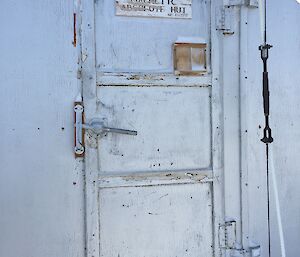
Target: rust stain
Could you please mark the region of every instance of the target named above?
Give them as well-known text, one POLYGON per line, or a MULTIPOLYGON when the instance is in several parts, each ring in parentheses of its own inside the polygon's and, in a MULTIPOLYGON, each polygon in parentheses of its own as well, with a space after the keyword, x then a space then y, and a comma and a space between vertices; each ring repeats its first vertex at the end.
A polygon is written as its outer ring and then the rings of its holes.
POLYGON ((72 43, 74 47, 76 47, 77 41, 76 26, 76 13, 73 13, 73 41, 72 43))
POLYGON ((174 65, 174 69, 175 75, 183 75, 190 76, 188 75, 195 76, 204 75, 206 72, 206 49, 207 45, 204 43, 176 43, 173 45, 174 65), (203 66, 201 69, 197 68, 197 70, 194 70, 194 65, 197 64, 203 66), (196 51, 191 51, 194 49, 196 51))

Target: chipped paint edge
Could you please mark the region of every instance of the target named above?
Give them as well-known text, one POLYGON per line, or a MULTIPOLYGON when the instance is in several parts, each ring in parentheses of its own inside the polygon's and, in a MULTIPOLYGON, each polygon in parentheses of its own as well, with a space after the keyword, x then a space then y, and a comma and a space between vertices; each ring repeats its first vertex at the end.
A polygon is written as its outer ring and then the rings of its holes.
POLYGON ((207 74, 196 76, 177 76, 171 73, 162 74, 148 73, 150 74, 134 73, 104 73, 97 71, 97 86, 112 86, 116 85, 127 86, 160 86, 196 87, 209 87, 212 85, 212 81, 211 74, 207 74))
POLYGON ((102 188, 127 187, 157 186, 162 185, 185 184, 191 184, 213 182, 212 170, 194 170, 192 171, 185 171, 159 172, 132 173, 119 175, 112 175, 110 174, 100 175, 99 180, 99 187, 102 188))

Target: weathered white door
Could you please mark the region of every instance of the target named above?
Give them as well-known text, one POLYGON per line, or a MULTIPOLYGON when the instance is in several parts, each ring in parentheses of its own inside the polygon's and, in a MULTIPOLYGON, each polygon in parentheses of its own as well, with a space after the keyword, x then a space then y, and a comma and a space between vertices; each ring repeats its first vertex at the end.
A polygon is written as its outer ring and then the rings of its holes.
POLYGON ((215 190, 213 180, 212 121, 212 94, 210 64, 210 1, 192 1, 152 1, 152 4, 139 4, 143 10, 131 8, 127 4, 138 1, 125 1, 97 0, 83 3, 82 34, 82 57, 85 115, 86 123, 97 117, 107 127, 136 131, 137 135, 113 131, 96 135, 89 130, 86 135, 86 146, 87 248, 88 256, 121 257, 173 257, 177 256, 208 257, 213 256, 214 246, 214 204, 212 195, 215 190), (173 43, 179 40, 191 43, 200 39, 207 44, 206 72, 201 76, 175 76, 173 69, 173 43), (179 3, 186 7, 186 15, 180 14, 179 3), (165 13, 152 16, 152 10, 165 13))

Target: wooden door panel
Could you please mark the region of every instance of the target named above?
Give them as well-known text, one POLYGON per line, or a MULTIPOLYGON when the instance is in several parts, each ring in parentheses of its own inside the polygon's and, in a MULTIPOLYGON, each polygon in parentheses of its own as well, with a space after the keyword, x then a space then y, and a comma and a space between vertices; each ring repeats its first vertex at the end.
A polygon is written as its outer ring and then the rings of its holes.
POLYGON ((210 88, 190 87, 179 87, 175 88, 167 87, 98 87, 100 117, 104 119, 106 126, 134 130, 138 132, 137 136, 117 134, 110 133, 100 139, 99 149, 101 173, 114 173, 143 172, 184 170, 207 169, 211 168, 211 141, 210 96, 210 88))
POLYGON ((207 257, 212 256, 212 201, 210 187, 210 183, 200 183, 191 185, 177 185, 137 187, 105 188, 101 189, 99 194, 100 212, 100 256, 141 257, 141 256, 154 257, 160 256, 167 257, 183 256, 200 257, 207 257))

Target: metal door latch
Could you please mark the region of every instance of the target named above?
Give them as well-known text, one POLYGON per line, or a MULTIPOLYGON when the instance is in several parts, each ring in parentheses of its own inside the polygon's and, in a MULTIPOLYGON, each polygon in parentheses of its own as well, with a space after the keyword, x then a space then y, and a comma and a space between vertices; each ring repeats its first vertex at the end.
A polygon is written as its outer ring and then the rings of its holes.
POLYGON ((132 135, 136 136, 138 131, 115 128, 105 126, 103 120, 98 118, 95 118, 91 120, 88 124, 84 124, 83 119, 83 114, 84 108, 81 102, 76 102, 74 106, 75 118, 75 147, 74 149, 76 158, 77 157, 82 157, 84 153, 85 149, 84 148, 84 137, 83 137, 85 129, 89 130, 94 134, 98 136, 102 136, 106 134, 107 133, 115 133, 128 135, 132 135))
POLYGON ((117 128, 113 128, 104 126, 104 122, 100 119, 96 118, 94 119, 93 119, 87 124, 82 124, 82 128, 91 130, 93 133, 100 136, 110 132, 111 133, 117 133, 121 134, 132 135, 136 136, 137 135, 137 131, 131 130, 121 129, 117 128))

